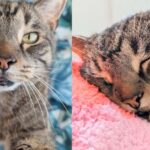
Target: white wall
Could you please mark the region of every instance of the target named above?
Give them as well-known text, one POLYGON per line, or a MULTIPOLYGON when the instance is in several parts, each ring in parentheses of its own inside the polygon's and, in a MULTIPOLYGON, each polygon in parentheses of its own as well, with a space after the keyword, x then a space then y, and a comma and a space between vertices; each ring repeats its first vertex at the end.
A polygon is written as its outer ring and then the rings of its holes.
POLYGON ((121 20, 126 17, 137 12, 148 10, 150 10, 150 0, 73 0, 73 35, 79 35, 88 36, 94 33, 99 32, 110 26, 114 23, 121 20))

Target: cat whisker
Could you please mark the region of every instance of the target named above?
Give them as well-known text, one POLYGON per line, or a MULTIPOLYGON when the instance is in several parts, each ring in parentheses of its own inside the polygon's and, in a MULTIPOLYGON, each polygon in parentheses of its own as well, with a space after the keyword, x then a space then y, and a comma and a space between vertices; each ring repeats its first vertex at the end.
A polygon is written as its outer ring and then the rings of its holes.
MULTIPOLYGON (((41 83, 45 86, 52 92, 53 92, 61 103, 68 114, 71 115, 70 113, 63 102, 58 95, 58 92, 53 88, 48 85, 43 79, 38 77, 39 76, 33 75, 37 78, 38 78, 41 83)), ((61 94, 60 93, 60 95, 61 95, 61 94)))
POLYGON ((33 109, 36 119, 37 122, 37 119, 38 121, 37 116, 35 109, 34 104, 32 100, 32 98, 28 89, 25 83, 23 81, 23 86, 25 89, 25 90, 29 97, 30 103, 33 109))
POLYGON ((46 124, 44 125, 48 124, 46 122, 46 119, 44 119, 44 114, 40 103, 37 97, 36 93, 32 87, 31 83, 29 83, 31 82, 27 83, 29 87, 34 95, 34 96, 37 101, 40 108, 40 109, 44 123, 46 124))
MULTIPOLYGON (((45 100, 43 95, 42 94, 37 88, 34 84, 33 82, 30 82, 31 85, 34 90, 38 95, 40 98, 40 99, 43 104, 43 106, 44 106, 47 113, 47 118, 49 116, 48 111, 48 109, 45 103, 45 100)), ((54 128, 54 127, 51 121, 50 122, 51 124, 53 128, 54 128)))
MULTIPOLYGON (((61 82, 63 80, 53 79, 55 78, 50 78, 50 82, 51 81, 61 82)), ((43 78, 45 76, 40 76, 43 74, 38 75, 40 74, 37 72, 34 73, 34 74, 39 76, 39 77, 43 78)))
MULTIPOLYGON (((36 65, 35 66, 33 65, 28 67, 31 68, 38 68, 43 69, 43 67, 40 67, 36 65)), ((56 67, 49 67, 45 69, 48 69, 46 70, 55 69, 60 69, 56 67)))
POLYGON ((36 70, 36 72, 41 73, 46 72, 44 73, 54 74, 59 72, 63 69, 54 69, 53 71, 49 70, 45 71, 41 68, 41 70, 36 70))
POLYGON ((46 73, 50 73, 50 71, 38 70, 35 71, 37 72, 41 72, 42 74, 42 72, 46 73))
MULTIPOLYGON (((57 79, 51 78, 51 80, 50 81, 54 81, 58 83, 63 82, 61 80, 57 80, 57 79)), ((63 83, 61 83, 62 85, 63 83)), ((65 83, 64 84, 65 84, 65 83)))

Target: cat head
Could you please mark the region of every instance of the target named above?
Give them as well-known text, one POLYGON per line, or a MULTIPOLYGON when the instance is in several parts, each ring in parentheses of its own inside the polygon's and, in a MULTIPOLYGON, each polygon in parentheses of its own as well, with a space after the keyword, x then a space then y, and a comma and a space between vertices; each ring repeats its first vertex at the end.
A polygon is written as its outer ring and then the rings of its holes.
POLYGON ((13 90, 21 84, 25 82, 34 82, 48 75, 49 67, 52 61, 55 44, 54 39, 54 32, 57 25, 58 20, 65 5, 66 0, 38 0, 33 3, 29 3, 22 1, 0 0, 0 92, 6 91, 13 90))
POLYGON ((100 34, 96 34, 89 38, 83 37, 73 37, 73 50, 83 59, 83 64, 81 70, 81 74, 91 83, 99 87, 110 99, 114 97, 122 103, 127 103, 131 107, 139 111, 150 111, 150 12, 143 12, 130 17, 123 21, 114 25, 106 30, 100 34), (134 103, 131 103, 127 100, 134 100, 134 103))

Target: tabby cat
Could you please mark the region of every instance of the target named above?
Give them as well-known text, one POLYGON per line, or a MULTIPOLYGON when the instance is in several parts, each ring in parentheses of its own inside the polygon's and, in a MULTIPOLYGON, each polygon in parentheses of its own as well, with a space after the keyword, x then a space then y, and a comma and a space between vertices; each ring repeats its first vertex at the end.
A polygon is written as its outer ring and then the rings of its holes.
POLYGON ((59 18, 63 8, 65 7, 66 0, 39 0, 32 3, 28 3, 24 1, 10 0, 0 0, 0 140, 5 141, 6 145, 5 150, 54 150, 55 146, 53 136, 52 128, 48 120, 47 101, 48 103, 48 79, 49 67, 52 62, 55 47, 54 32, 59 18))
POLYGON ((117 23, 100 34, 96 34, 88 38, 84 37, 73 37, 73 47, 75 52, 82 58, 83 62, 80 72, 81 74, 87 81, 96 86, 113 101, 128 111, 138 113, 139 115, 143 113, 147 114, 148 119, 149 118, 150 106, 150 11, 149 11, 136 14, 124 20, 119 23, 117 23))

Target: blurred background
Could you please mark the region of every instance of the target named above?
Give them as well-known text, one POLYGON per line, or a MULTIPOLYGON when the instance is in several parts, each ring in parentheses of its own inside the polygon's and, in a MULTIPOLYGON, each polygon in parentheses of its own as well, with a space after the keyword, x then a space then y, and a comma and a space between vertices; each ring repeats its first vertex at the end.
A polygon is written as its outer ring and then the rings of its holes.
POLYGON ((98 33, 102 31, 106 28, 119 21, 137 12, 143 11, 150 10, 150 0, 73 0, 73 35, 77 35, 90 36, 91 34, 98 33))
POLYGON ((67 4, 65 8, 59 21, 59 23, 56 32, 57 49, 56 50, 54 62, 52 67, 53 69, 51 73, 50 74, 50 78, 52 83, 52 87, 54 90, 49 95, 49 100, 51 104, 51 108, 49 108, 49 113, 50 118, 49 119, 53 127, 55 135, 56 146, 56 150, 71 150, 72 148, 72 120, 71 116, 72 112, 72 52, 71 47, 72 41, 71 43, 72 35, 72 2, 71 0, 67 0, 67 4))

